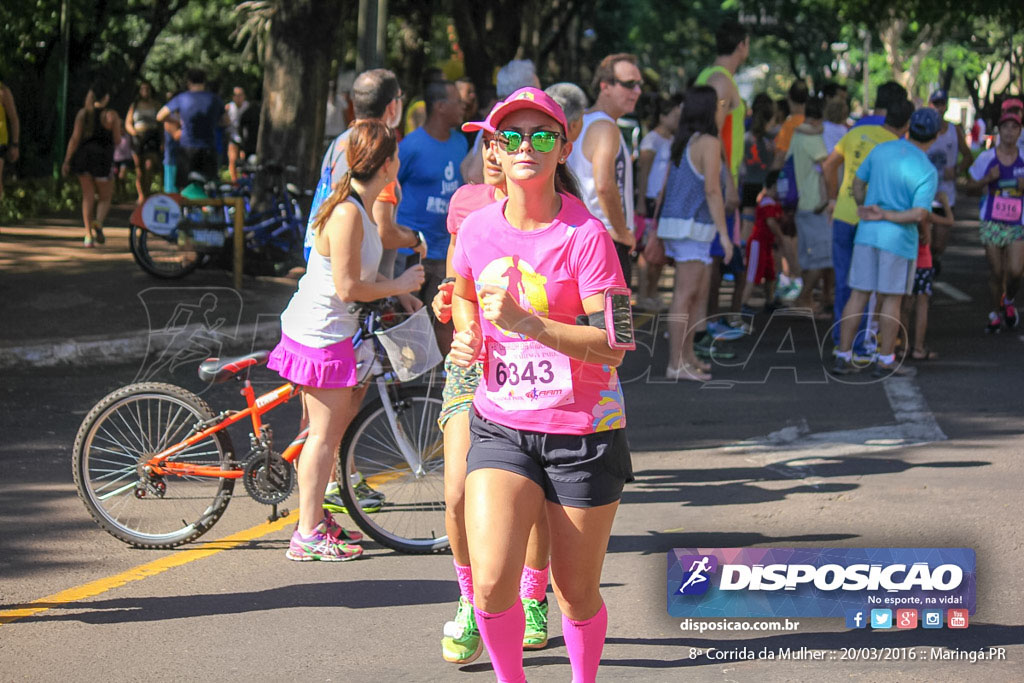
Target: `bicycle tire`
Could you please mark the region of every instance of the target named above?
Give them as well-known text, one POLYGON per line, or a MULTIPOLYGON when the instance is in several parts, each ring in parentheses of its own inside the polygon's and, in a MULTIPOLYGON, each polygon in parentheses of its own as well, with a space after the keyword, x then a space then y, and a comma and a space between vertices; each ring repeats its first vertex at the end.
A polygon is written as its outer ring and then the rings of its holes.
POLYGON ((185 276, 197 268, 202 260, 202 255, 195 251, 182 248, 175 242, 171 242, 135 225, 130 225, 130 250, 137 264, 146 272, 160 279, 177 279, 185 276))
MULTIPOLYGON (((145 488, 145 481, 137 466, 157 452, 187 437, 196 423, 214 418, 214 414, 206 402, 183 388, 164 383, 145 382, 125 386, 105 396, 87 414, 77 433, 73 450, 73 474, 79 497, 100 527, 120 540, 139 548, 172 548, 192 541, 204 534, 219 520, 230 501, 235 479, 169 475, 157 479, 166 487, 162 496, 150 490, 141 498, 136 495, 137 488, 145 488)), ((228 433, 222 430, 191 446, 169 460, 220 465, 229 470, 234 451, 228 433)))
POLYGON ((343 438, 339 455, 337 476, 341 494, 349 514, 361 530, 382 545, 406 554, 426 554, 445 551, 449 547, 445 526, 443 438, 436 421, 442 406, 439 389, 425 386, 402 386, 391 400, 399 423, 422 458, 425 472, 422 476, 414 477, 399 450, 381 399, 377 397, 361 409, 343 438), (385 495, 384 503, 378 512, 368 513, 359 508, 349 473, 354 470, 360 472, 371 486, 385 495))

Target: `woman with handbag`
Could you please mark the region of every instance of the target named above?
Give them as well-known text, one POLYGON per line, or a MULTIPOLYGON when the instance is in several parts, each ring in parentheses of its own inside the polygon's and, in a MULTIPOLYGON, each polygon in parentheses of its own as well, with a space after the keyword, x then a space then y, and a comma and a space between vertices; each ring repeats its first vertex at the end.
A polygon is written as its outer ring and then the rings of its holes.
POLYGON ((710 368, 696 357, 693 346, 695 329, 706 313, 711 271, 710 245, 717 232, 725 252, 724 263, 732 259, 733 246, 725 222, 724 193, 726 168, 722 164, 722 145, 717 133, 725 120, 727 101, 719 99, 714 89, 708 86, 696 86, 687 92, 681 121, 674 138, 658 224, 658 236, 663 241, 666 255, 675 261, 675 281, 672 301, 669 311, 669 360, 665 377, 703 382, 711 379, 710 368))

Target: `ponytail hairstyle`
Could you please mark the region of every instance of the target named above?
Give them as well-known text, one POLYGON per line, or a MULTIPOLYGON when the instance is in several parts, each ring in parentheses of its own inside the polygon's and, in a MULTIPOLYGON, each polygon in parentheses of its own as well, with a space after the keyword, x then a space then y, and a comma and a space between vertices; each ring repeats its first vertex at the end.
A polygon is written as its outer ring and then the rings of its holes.
MULTIPOLYGON (((336 208, 352 194, 352 181, 366 182, 372 179, 387 160, 393 157, 397 148, 397 139, 393 129, 380 120, 357 120, 351 127, 347 141, 346 158, 349 170, 334 187, 332 192, 322 204, 313 223, 312 228, 317 235, 325 226, 336 208)), ((372 203, 375 198, 368 198, 363 201, 372 203)))
POLYGON ((85 115, 84 120, 83 133, 85 138, 89 138, 95 130, 97 109, 96 103, 104 99, 109 93, 109 88, 106 82, 101 80, 96 80, 90 87, 85 99, 84 106, 85 115))
POLYGON ((718 128, 715 118, 718 105, 718 95, 713 87, 701 85, 690 88, 686 94, 681 119, 673 140, 671 150, 671 158, 674 165, 679 166, 684 152, 690 140, 694 135, 699 133, 718 136, 718 128))
POLYGON ((568 194, 582 201, 582 198, 577 179, 567 163, 558 164, 555 175, 554 183, 556 192, 562 194, 568 194))

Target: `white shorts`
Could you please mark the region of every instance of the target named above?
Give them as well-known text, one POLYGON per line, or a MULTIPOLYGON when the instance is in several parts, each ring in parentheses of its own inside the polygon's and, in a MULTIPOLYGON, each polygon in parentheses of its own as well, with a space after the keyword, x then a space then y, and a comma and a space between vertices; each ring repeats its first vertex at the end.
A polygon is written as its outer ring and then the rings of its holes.
POLYGON ((711 241, 706 242, 689 239, 663 239, 666 256, 672 259, 676 262, 698 261, 708 265, 712 264, 712 259, 710 253, 711 241))

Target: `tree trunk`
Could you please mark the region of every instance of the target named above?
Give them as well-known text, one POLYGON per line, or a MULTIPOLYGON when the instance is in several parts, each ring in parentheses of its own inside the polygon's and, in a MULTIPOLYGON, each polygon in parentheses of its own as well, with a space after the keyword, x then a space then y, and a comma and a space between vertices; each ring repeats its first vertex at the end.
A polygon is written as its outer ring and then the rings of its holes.
MULTIPOLYGON (((331 75, 331 57, 337 52, 334 43, 342 12, 339 0, 287 0, 272 17, 267 45, 263 86, 264 99, 261 113, 257 152, 259 159, 297 167, 300 185, 313 188, 318 175, 325 118, 326 99, 331 75)), ((256 195, 267 188, 257 177, 256 195)))
POLYGON ((498 0, 485 3, 454 3, 452 14, 460 46, 464 55, 467 76, 473 81, 477 88, 494 85, 495 68, 514 58, 519 47, 522 32, 523 12, 534 4, 515 0, 498 0))

